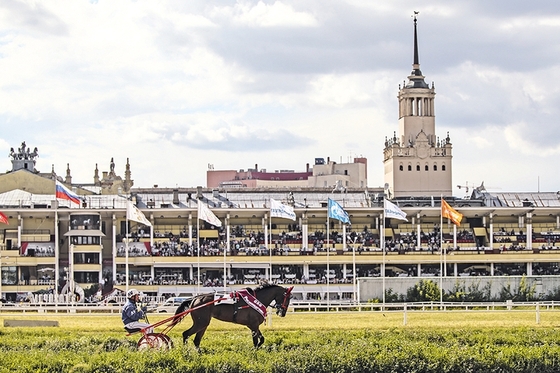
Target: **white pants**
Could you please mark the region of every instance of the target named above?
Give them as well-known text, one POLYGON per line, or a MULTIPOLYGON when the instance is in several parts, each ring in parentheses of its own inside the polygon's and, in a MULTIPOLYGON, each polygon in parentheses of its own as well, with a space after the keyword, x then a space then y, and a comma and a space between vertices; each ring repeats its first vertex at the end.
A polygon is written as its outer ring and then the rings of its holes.
POLYGON ((135 321, 125 325, 126 328, 131 329, 137 329, 135 328, 143 329, 149 327, 145 332, 148 333, 153 333, 153 327, 150 327, 150 324, 145 323, 136 321, 135 321))

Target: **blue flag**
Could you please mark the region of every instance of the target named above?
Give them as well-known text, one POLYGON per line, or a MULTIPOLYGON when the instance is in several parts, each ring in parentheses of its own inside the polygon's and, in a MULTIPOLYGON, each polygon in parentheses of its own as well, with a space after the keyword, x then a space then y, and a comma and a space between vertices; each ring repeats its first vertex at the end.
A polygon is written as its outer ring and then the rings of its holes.
POLYGON ((328 217, 331 218, 336 219, 344 223, 350 223, 349 215, 348 214, 342 207, 339 203, 329 198, 328 201, 328 217))

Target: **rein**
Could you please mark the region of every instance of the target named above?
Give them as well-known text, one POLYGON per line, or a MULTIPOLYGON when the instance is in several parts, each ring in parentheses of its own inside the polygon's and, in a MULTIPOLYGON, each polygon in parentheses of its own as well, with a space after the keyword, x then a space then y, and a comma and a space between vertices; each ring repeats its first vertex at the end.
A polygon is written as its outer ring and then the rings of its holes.
POLYGON ((290 298, 291 300, 291 293, 293 289, 293 286, 289 287, 289 289, 288 287, 284 293, 284 297, 282 303, 283 304, 278 305, 277 303, 276 307, 279 311, 281 310, 285 312, 287 310, 289 303, 290 298))

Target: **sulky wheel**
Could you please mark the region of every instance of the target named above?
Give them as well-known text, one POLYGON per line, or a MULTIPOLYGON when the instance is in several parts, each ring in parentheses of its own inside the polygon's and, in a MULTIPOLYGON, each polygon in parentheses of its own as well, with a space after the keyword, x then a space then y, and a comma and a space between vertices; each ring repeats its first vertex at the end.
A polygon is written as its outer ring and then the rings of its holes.
POLYGON ((145 335, 138 341, 137 346, 139 351, 147 350, 151 349, 158 350, 167 350, 173 348, 173 343, 171 339, 167 335, 159 333, 150 333, 145 335))

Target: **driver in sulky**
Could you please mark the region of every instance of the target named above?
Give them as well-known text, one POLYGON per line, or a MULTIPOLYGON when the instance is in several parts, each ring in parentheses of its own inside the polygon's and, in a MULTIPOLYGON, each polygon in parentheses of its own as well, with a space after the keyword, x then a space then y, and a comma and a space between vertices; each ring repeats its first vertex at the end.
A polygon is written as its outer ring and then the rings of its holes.
POLYGON ((135 289, 130 289, 127 293, 127 301, 124 306, 122 310, 122 319, 125 329, 130 332, 136 329, 141 329, 148 328, 145 333, 153 333, 153 328, 150 324, 143 322, 138 321, 146 317, 147 306, 139 307, 139 302, 140 292, 135 289))

